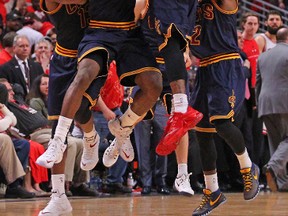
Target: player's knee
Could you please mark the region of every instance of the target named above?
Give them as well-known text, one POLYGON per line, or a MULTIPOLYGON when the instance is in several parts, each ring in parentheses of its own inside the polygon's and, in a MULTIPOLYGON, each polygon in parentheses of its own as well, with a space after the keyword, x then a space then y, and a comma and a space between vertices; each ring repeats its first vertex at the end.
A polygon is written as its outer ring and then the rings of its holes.
POLYGON ((158 98, 159 97, 163 89, 162 80, 162 76, 161 78, 160 74, 153 74, 156 76, 153 76, 151 80, 150 79, 148 84, 147 92, 148 90, 150 95, 156 98, 158 98))
POLYGON ((79 109, 78 110, 75 116, 75 120, 81 124, 85 124, 86 123, 90 120, 91 116, 92 115, 90 109, 89 111, 90 103, 84 96, 83 99, 79 109))
POLYGON ((136 83, 140 88, 142 92, 152 98, 156 98, 157 99, 160 95, 162 91, 163 87, 162 82, 162 77, 160 73, 150 72, 149 72, 141 74, 136 80, 136 83))
POLYGON ((213 122, 215 126, 216 130, 219 135, 225 134, 225 132, 230 123, 232 124, 230 120, 228 119, 217 119, 219 120, 214 120, 213 122))

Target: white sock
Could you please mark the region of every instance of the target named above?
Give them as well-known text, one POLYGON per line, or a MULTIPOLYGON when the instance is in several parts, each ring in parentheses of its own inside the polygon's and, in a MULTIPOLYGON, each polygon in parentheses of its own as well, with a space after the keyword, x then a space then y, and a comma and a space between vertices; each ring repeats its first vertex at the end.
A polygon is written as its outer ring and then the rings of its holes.
POLYGON ((64 144, 67 135, 71 126, 73 120, 65 117, 64 116, 60 116, 58 122, 55 132, 55 137, 59 137, 64 144))
POLYGON ((121 123, 122 128, 123 127, 132 126, 138 121, 141 116, 139 116, 131 110, 131 107, 129 106, 125 113, 119 118, 121 123))
POLYGON ((173 99, 174 110, 175 112, 186 113, 187 111, 188 106, 188 102, 187 95, 185 94, 179 93, 177 94, 173 94, 173 98, 172 101, 173 99))
POLYGON ((84 139, 87 141, 85 142, 91 143, 89 142, 94 143, 95 139, 94 139, 96 136, 97 132, 94 125, 93 126, 92 131, 91 131, 87 133, 84 132, 84 139))
POLYGON ((240 165, 240 169, 246 168, 250 168, 252 165, 252 163, 247 151, 246 147, 245 150, 243 154, 239 155, 236 154, 238 160, 240 165))
POLYGON ((52 174, 51 177, 52 187, 52 191, 56 191, 60 194, 66 193, 65 192, 65 175, 63 174, 52 174))
POLYGON ((218 190, 219 186, 218 184, 218 180, 217 173, 210 175, 204 175, 204 177, 206 189, 209 189, 212 193, 218 190))
POLYGON ((178 165, 178 172, 177 177, 179 177, 183 175, 183 174, 187 175, 188 173, 188 168, 187 164, 183 163, 179 164, 178 165))

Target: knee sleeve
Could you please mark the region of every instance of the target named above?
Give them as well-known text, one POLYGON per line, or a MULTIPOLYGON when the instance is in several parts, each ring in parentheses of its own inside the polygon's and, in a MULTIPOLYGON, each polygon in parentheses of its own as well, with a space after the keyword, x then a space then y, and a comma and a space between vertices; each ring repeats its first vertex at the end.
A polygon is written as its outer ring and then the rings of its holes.
POLYGON ((169 38, 168 43, 163 49, 161 52, 164 58, 165 62, 166 71, 167 77, 169 82, 175 81, 180 79, 187 80, 187 72, 184 60, 183 52, 180 49, 180 42, 175 38, 169 38))
POLYGON ((84 124, 88 122, 91 117, 92 114, 91 111, 88 111, 90 106, 91 106, 90 102, 89 101, 85 96, 84 98, 83 96, 81 105, 75 116, 75 120, 81 124, 84 124))
POLYGON ((197 138, 199 145, 201 158, 203 171, 208 171, 215 170, 216 168, 217 153, 213 138, 213 134, 211 133, 196 132, 197 138))
POLYGON ((228 119, 221 119, 217 120, 214 120, 213 122, 215 126, 216 130, 220 137, 224 139, 226 143, 230 146, 234 153, 239 154, 243 153, 245 150, 245 143, 244 138, 239 128, 238 128, 228 119))

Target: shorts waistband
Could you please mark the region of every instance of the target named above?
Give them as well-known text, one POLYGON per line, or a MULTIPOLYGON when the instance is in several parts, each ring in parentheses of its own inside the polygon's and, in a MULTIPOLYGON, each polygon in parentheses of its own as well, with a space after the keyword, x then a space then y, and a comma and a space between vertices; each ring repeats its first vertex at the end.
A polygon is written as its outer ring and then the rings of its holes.
POLYGON ((77 58, 77 55, 78 51, 76 50, 67 49, 61 46, 57 43, 56 42, 55 52, 60 55, 63 56, 73 58, 77 58))
POLYGON ((134 21, 120 22, 116 22, 102 21, 90 20, 89 25, 90 28, 104 28, 115 29, 130 30, 136 28, 136 23, 134 21))
POLYGON ((239 53, 228 53, 224 54, 221 54, 208 57, 206 57, 200 60, 199 66, 202 67, 208 66, 208 65, 219 62, 224 60, 239 59, 240 57, 239 53))

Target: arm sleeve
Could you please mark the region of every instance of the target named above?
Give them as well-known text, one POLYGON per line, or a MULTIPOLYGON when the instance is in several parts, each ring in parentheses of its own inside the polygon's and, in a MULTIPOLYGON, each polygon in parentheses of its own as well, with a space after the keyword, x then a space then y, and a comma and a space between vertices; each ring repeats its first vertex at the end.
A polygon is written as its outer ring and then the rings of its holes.
POLYGON ((11 119, 11 123, 10 123, 9 127, 11 126, 15 126, 17 124, 17 120, 14 114, 5 106, 4 106, 1 111, 2 111, 2 112, 5 116, 5 118, 8 117, 11 119))
POLYGON ((5 116, 4 118, 0 120, 0 132, 3 132, 7 130, 11 125, 12 121, 10 117, 9 116, 5 116))

